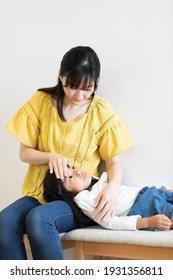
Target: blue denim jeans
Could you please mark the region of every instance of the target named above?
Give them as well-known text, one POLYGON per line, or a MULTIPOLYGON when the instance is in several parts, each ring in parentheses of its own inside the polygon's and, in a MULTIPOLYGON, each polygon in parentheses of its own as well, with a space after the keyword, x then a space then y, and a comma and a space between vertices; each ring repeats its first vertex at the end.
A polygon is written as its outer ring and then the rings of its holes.
POLYGON ((131 210, 129 211, 128 216, 135 215, 141 215, 141 217, 147 217, 158 214, 163 214, 170 218, 171 219, 173 215, 173 192, 169 192, 166 190, 157 188, 154 186, 150 188, 146 187, 142 188, 137 197, 131 210))
POLYGON ((26 253, 23 240, 23 235, 27 233, 30 242, 33 258, 39 260, 59 260, 63 259, 63 252, 59 233, 66 232, 77 228, 77 222, 69 205, 63 201, 55 201, 42 205, 34 198, 28 196, 21 198, 0 212, 0 260, 22 260, 27 259, 26 253))

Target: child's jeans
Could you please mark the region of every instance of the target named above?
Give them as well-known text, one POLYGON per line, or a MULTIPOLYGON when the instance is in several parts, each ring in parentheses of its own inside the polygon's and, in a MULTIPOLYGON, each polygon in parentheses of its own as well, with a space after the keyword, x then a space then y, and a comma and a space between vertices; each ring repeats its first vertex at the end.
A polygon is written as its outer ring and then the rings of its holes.
POLYGON ((167 190, 163 190, 154 186, 150 188, 146 187, 142 188, 137 197, 131 210, 129 211, 128 216, 135 215, 141 215, 141 217, 149 217, 158 214, 163 214, 170 218, 171 219, 173 215, 173 192, 168 192, 167 190))

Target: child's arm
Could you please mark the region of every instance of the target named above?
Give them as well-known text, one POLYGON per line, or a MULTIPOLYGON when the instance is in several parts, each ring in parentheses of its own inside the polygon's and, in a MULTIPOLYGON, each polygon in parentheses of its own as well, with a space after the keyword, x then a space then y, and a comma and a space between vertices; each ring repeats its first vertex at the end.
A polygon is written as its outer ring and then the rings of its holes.
POLYGON ((163 231, 165 230, 169 230, 171 227, 172 223, 170 219, 166 216, 162 214, 158 214, 147 218, 138 218, 137 221, 136 228, 139 229, 155 228, 159 229, 163 231))

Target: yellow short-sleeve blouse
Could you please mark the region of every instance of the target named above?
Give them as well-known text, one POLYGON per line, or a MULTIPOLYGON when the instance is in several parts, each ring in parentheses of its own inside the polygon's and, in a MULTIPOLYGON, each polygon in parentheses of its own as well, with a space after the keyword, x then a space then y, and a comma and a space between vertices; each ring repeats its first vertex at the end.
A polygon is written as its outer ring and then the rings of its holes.
MULTIPOLYGON (((55 152, 61 154, 70 160, 71 164, 81 167, 89 173, 89 174, 97 176, 98 172, 97 168, 101 159, 106 160, 115 156, 130 147, 132 143, 126 125, 115 112, 110 104, 104 99, 98 96, 95 96, 87 112, 73 120, 63 122, 59 117, 57 109, 52 102, 52 95, 40 91, 36 93, 18 111, 11 120, 6 127, 8 131, 20 141, 29 147, 47 152, 55 152)), ((29 165, 29 167, 23 183, 22 192, 25 195, 32 196, 39 200, 41 204, 44 203, 43 194, 43 181, 48 165, 29 165)))

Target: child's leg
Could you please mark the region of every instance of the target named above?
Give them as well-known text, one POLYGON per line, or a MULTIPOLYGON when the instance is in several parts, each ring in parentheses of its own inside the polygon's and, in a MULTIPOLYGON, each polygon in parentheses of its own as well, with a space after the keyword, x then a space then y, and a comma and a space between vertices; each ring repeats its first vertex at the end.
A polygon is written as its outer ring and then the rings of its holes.
POLYGON ((140 192, 134 204, 128 214, 129 215, 127 216, 140 214, 143 217, 147 217, 152 216, 158 214, 163 214, 172 219, 173 215, 173 196, 172 192, 169 192, 166 190, 159 189, 155 187, 147 188, 147 187, 143 189, 142 188, 142 192, 140 192))

